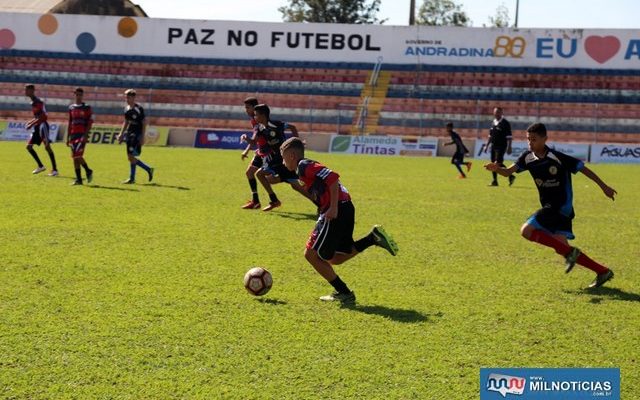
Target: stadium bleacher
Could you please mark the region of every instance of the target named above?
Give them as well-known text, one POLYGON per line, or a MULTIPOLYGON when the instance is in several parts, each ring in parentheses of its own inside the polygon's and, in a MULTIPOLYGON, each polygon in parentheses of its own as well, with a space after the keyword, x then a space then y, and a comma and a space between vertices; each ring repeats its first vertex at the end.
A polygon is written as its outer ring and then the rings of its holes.
MULTIPOLYGON (((357 118, 356 109, 373 65, 350 63, 331 63, 256 61, 109 56, 38 52, 3 51, 0 60, 0 119, 28 119, 30 111, 23 95, 23 85, 28 82, 38 84, 38 95, 45 100, 52 119, 64 122, 73 87, 84 86, 86 100, 93 105, 98 123, 120 123, 124 89, 131 87, 138 89, 139 101, 145 105, 153 125, 246 129, 247 123, 241 100, 248 95, 256 95, 274 109, 274 117, 292 122, 304 131, 349 133, 357 118)), ((447 121, 453 121, 459 134, 470 138, 485 137, 493 106, 501 105, 515 132, 521 132, 533 121, 544 121, 556 137, 566 141, 593 141, 640 142, 640 73, 636 71, 620 71, 479 67, 435 67, 396 65, 382 65, 382 70, 390 73, 389 85, 374 133, 407 136, 444 136, 443 124, 447 121)))

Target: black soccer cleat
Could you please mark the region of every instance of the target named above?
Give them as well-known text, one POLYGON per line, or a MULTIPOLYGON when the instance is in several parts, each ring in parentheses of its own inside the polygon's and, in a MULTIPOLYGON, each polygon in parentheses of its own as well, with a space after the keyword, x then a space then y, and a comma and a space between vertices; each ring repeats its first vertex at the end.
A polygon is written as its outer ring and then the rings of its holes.
POLYGON ((600 274, 598 274, 596 278, 588 287, 589 288, 597 288, 601 286, 605 283, 610 280, 614 277, 614 274, 612 270, 608 270, 607 272, 600 274))
POLYGON ((508 179, 509 181, 509 186, 512 186, 516 178, 514 175, 510 175, 508 179))
POLYGON ((565 273, 569 273, 573 268, 574 267, 581 252, 578 248, 572 246, 570 252, 566 255, 565 256, 565 273))
POLYGON ((356 300, 355 292, 351 291, 347 293, 341 293, 335 292, 329 295, 323 296, 319 298, 321 301, 334 302, 336 301, 342 304, 355 304, 356 300))
POLYGON ((153 179, 154 175, 154 168, 150 167, 148 173, 148 180, 150 183, 153 179))

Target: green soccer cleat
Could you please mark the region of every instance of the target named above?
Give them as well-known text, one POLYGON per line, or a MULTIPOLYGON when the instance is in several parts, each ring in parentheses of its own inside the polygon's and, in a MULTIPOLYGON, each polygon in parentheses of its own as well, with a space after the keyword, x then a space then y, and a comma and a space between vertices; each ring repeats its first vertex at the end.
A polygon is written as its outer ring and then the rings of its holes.
POLYGON ((610 280, 614 277, 614 274, 612 270, 608 270, 607 272, 600 274, 598 274, 596 278, 588 287, 589 288, 596 288, 601 286, 605 283, 610 280))
POLYGON ((154 171, 155 169, 151 167, 150 169, 149 167, 148 176, 148 181, 151 182, 153 180, 154 176, 154 171))
POLYGON ((374 241, 376 245, 385 249, 393 256, 396 256, 399 250, 398 246, 391 236, 385 231, 381 225, 374 225, 371 233, 373 234, 374 241))
POLYGON ((332 302, 337 301, 343 304, 354 304, 356 300, 355 293, 352 291, 347 293, 341 293, 335 292, 329 295, 323 296, 319 298, 321 301, 332 302))
POLYGON ((581 253, 579 249, 575 247, 572 247, 570 251, 565 257, 565 273, 569 273, 572 270, 576 263, 577 259, 581 253))
POLYGON ((91 183, 93 179, 93 170, 89 170, 89 172, 87 172, 87 183, 91 183))

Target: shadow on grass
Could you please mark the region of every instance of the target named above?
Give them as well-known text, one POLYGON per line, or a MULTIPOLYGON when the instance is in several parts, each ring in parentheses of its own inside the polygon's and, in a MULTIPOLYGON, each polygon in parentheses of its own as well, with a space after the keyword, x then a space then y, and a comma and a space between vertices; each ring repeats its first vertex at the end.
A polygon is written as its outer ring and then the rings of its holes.
POLYGON ((394 308, 378 305, 357 305, 343 305, 342 308, 370 315, 378 315, 398 322, 409 323, 427 322, 433 319, 431 317, 441 317, 444 315, 441 311, 432 315, 425 315, 415 310, 407 309, 394 308))
POLYGON ((640 294, 633 293, 624 291, 620 289, 607 287, 598 287, 600 288, 586 289, 585 292, 590 295, 594 297, 589 301, 596 303, 600 302, 602 300, 601 297, 607 297, 614 300, 627 301, 640 302, 640 294))
POLYGON ((149 183, 143 184, 143 186, 154 187, 167 188, 181 190, 191 190, 191 188, 190 187, 178 186, 168 185, 160 184, 153 182, 155 183, 149 183))
POLYGON ((272 211, 271 213, 279 216, 283 218, 293 219, 296 220, 312 220, 314 221, 318 219, 318 215, 314 213, 315 214, 309 213, 300 213, 290 212, 272 211))
POLYGON ((600 287, 598 288, 591 288, 578 291, 571 291, 565 290, 566 293, 573 294, 586 294, 592 297, 589 301, 592 303, 597 304, 601 302, 607 298, 613 300, 625 301, 640 302, 640 294, 625 291, 617 288, 605 287, 600 287))
POLYGON ((137 192, 141 191, 139 189, 122 187, 109 186, 95 185, 87 185, 87 187, 95 189, 115 190, 120 191, 126 191, 137 192))
POLYGON ((276 299, 270 299, 272 298, 267 299, 263 298, 260 298, 256 300, 264 304, 275 305, 286 305, 287 303, 288 302, 284 301, 276 299))

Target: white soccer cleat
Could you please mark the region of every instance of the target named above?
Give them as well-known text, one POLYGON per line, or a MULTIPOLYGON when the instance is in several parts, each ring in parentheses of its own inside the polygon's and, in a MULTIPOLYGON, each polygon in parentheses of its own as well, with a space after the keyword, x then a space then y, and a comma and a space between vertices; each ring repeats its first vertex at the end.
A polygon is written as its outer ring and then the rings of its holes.
POLYGON ((57 170, 52 170, 48 175, 48 176, 55 177, 59 175, 59 174, 57 170))
POLYGON ((46 167, 42 166, 43 167, 39 167, 32 171, 32 174, 38 174, 46 170, 46 167))

